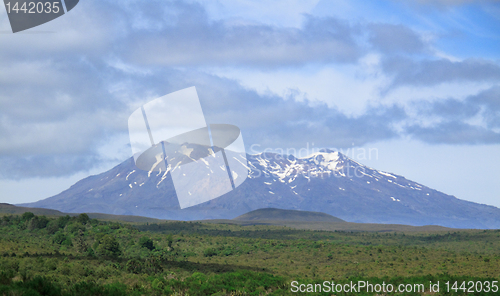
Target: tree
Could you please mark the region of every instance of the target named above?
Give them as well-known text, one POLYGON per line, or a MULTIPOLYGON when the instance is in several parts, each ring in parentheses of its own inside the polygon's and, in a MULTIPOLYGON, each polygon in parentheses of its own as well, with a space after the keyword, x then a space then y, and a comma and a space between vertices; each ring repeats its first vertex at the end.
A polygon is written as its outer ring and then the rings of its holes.
POLYGON ((28 225, 28 229, 32 230, 35 229, 41 229, 46 227, 49 222, 49 220, 47 217, 43 216, 35 216, 31 218, 28 225))
POLYGON ((146 248, 150 250, 154 250, 155 248, 153 242, 150 238, 144 236, 140 238, 139 243, 140 246, 146 248))
POLYGON ((70 238, 63 233, 62 232, 58 232, 53 236, 52 241, 57 244, 70 246, 71 245, 71 241, 70 238))
POLYGON ((85 213, 83 213, 79 215, 76 219, 77 222, 83 225, 88 224, 86 223, 90 222, 90 220, 89 216, 85 213))
POLYGON ((74 237, 73 241, 77 251, 81 253, 86 253, 88 250, 88 246, 84 238, 84 232, 81 230, 79 230, 78 235, 74 237))
POLYGON ((53 234, 57 232, 59 230, 59 226, 58 225, 57 220, 51 220, 47 225, 46 229, 49 234, 53 234))
POLYGON ((25 212, 21 217, 22 221, 27 221, 31 219, 35 216, 32 212, 25 212))
POLYGON ((126 264, 126 269, 130 272, 137 274, 139 274, 142 270, 142 262, 137 259, 130 259, 126 264))
POLYGON ((71 217, 68 215, 64 216, 59 217, 57 220, 56 220, 59 227, 60 228, 64 228, 69 221, 70 221, 71 217))
POLYGON ((172 251, 174 250, 172 245, 173 243, 173 238, 171 234, 170 233, 167 237, 168 251, 172 251))
POLYGON ((113 257, 117 257, 121 255, 122 253, 120 246, 118 242, 114 236, 108 234, 108 235, 103 236, 101 240, 100 238, 99 244, 96 251, 97 255, 113 257))

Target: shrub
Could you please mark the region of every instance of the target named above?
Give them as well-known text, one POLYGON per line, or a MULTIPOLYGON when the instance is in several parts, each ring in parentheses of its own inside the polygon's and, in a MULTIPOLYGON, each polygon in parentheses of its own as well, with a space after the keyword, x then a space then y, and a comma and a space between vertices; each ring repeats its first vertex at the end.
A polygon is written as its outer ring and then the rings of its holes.
POLYGON ((137 274, 141 273, 142 269, 142 264, 139 260, 135 259, 131 259, 126 263, 126 267, 127 271, 137 274))
POLYGON ((155 248, 153 242, 150 238, 144 236, 140 238, 139 243, 140 246, 146 248, 150 250, 154 250, 155 248))
POLYGON ((56 220, 59 228, 64 228, 69 221, 70 221, 71 217, 68 215, 60 217, 56 220))
POLYGON ((8 270, 10 271, 1 271, 0 274, 0 285, 9 285, 12 281, 13 276, 14 278, 14 274, 13 270, 8 270))
POLYGON ((71 245, 71 242, 67 236, 63 233, 62 232, 58 232, 53 236, 52 240, 54 244, 55 243, 61 245, 64 243, 64 245, 68 245, 68 243, 65 242, 68 241, 70 242, 69 245, 71 245))
POLYGON ((81 282, 74 285, 71 290, 71 295, 87 296, 102 295, 119 296, 123 295, 127 295, 127 287, 123 284, 115 283, 107 285, 101 286, 92 281, 87 282, 81 282))
POLYGON ((46 227, 49 222, 49 220, 47 217, 43 216, 34 216, 30 221, 28 225, 28 229, 32 230, 37 229, 41 229, 46 227))
POLYGON ((153 256, 146 259, 144 266, 144 271, 149 274, 155 274, 163 271, 163 267, 161 265, 161 258, 157 256, 153 256))
POLYGON ((84 238, 84 234, 82 230, 79 230, 79 231, 78 235, 75 236, 73 240, 75 245, 78 252, 82 253, 86 253, 88 250, 88 245, 85 240, 84 238))
POLYGON ((85 213, 83 213, 79 215, 76 219, 77 222, 82 225, 86 225, 89 221, 90 223, 90 219, 89 216, 85 213))
POLYGON ((78 222, 73 222, 69 224, 66 227, 67 232, 75 234, 79 232, 80 231, 84 231, 86 230, 84 225, 83 225, 78 222))
POLYGON ((26 212, 21 216, 21 220, 24 221, 28 221, 34 217, 35 215, 31 212, 26 212))
POLYGON ((121 225, 119 223, 115 222, 114 223, 110 223, 109 225, 110 229, 114 230, 119 229, 120 229, 121 225))
POLYGON ((120 256, 122 253, 120 246, 118 242, 114 236, 110 235, 104 235, 101 240, 100 238, 99 244, 96 250, 97 255, 103 256, 116 257, 120 256))
POLYGON ((217 252, 212 248, 208 248, 204 250, 203 255, 206 257, 211 257, 217 255, 217 252))
POLYGON ((59 230, 59 226, 57 222, 57 220, 51 220, 47 225, 46 229, 49 234, 53 234, 57 232, 59 230))

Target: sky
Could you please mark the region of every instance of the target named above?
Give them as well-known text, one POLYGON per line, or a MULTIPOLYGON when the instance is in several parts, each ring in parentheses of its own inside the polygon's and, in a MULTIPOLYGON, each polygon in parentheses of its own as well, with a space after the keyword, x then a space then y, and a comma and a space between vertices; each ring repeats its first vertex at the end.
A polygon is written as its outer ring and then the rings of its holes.
POLYGON ((500 1, 486 0, 376 0, 372 1, 322 0, 261 1, 233 0, 184 1, 82 0, 72 11, 46 24, 15 34, 11 32, 5 9, 0 8, 0 201, 15 204, 40 200, 59 193, 86 176, 103 172, 132 156, 126 123, 131 113, 149 100, 195 85, 205 114, 213 121, 240 126, 248 154, 271 150, 332 148, 338 150, 370 167, 399 175, 462 199, 500 207, 500 1), (370 149, 378 153, 369 155, 361 153, 370 149))

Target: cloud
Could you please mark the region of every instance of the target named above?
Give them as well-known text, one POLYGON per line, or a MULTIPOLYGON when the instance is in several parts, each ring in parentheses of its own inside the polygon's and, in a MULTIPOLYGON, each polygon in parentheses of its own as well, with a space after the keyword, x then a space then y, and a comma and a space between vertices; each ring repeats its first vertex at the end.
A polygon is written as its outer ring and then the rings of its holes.
MULTIPOLYGON (((210 20, 201 4, 176 1, 109 1, 83 1, 72 14, 47 24, 55 33, 17 35, 0 46, 0 178, 14 178, 64 176, 91 169, 114 157, 112 148, 106 155, 101 150, 117 135, 127 135, 127 119, 131 112, 146 102, 177 90, 196 85, 208 120, 214 123, 233 123, 242 129, 246 145, 260 144, 262 148, 299 148, 314 142, 316 146, 344 148, 410 135, 428 143, 499 143, 495 128, 499 127, 498 87, 464 100, 449 98, 434 104, 420 104, 416 113, 423 118, 436 118, 437 125, 432 126, 415 123, 402 106, 397 104, 386 106, 375 101, 360 115, 350 116, 325 103, 300 100, 292 93, 287 98, 246 88, 240 82, 207 74, 204 69, 215 67, 251 68, 272 73, 276 69, 298 68, 316 64, 336 66, 345 63, 355 65, 372 47, 381 53, 383 75, 393 76, 392 88, 404 85, 431 86, 446 82, 476 81, 496 83, 500 77, 499 65, 488 60, 470 59, 459 62, 414 57, 426 55, 427 45, 417 33, 402 25, 374 24, 363 26, 332 18, 305 17, 303 26, 295 28, 249 23, 210 20), (475 125, 469 122, 479 115, 483 119, 482 125, 475 125), (369 46, 362 44, 367 29, 369 46)), ((120 149, 129 145, 125 139, 117 145, 120 149)))
POLYGON ((15 39, 9 35, 0 50, 0 59, 10 60, 19 58, 28 59, 53 58, 54 54, 73 56, 77 54, 91 58, 115 56, 130 63, 157 66, 234 66, 257 67, 298 66, 310 63, 354 63, 364 52, 357 42, 359 30, 347 22, 332 18, 318 18, 308 15, 304 16, 304 23, 301 28, 283 27, 252 22, 234 22, 230 20, 211 21, 204 7, 200 3, 183 1, 142 1, 132 0, 116 2, 109 1, 87 1, 78 5, 78 10, 44 25, 47 34, 17 34, 15 39))
POLYGON ((292 93, 288 99, 272 94, 259 94, 255 91, 243 88, 240 84, 235 81, 206 74, 189 73, 189 80, 197 87, 201 102, 208 122, 219 123, 223 122, 237 125, 241 128, 247 148, 254 144, 258 144, 265 148, 282 147, 297 148, 304 147, 308 142, 325 147, 352 147, 352 143, 359 145, 380 140, 393 138, 398 136, 392 125, 405 117, 404 109, 394 106, 387 108, 369 108, 366 113, 359 116, 348 116, 336 109, 328 106, 324 103, 312 103, 306 100, 298 101, 292 93))
POLYGON ((470 96, 463 100, 450 98, 433 102, 416 102, 412 105, 417 109, 416 117, 421 118, 432 118, 437 123, 430 125, 415 124, 410 124, 404 129, 406 133, 422 141, 433 144, 496 144, 500 143, 500 133, 497 128, 500 128, 500 86, 495 86, 476 95, 470 96))
POLYGON ((411 105, 417 108, 418 116, 432 117, 436 117, 442 120, 465 120, 470 118, 474 116, 481 110, 480 106, 466 103, 460 100, 449 98, 448 99, 438 100, 433 102, 423 101, 415 102, 411 105))
POLYGON ((185 18, 180 17, 172 26, 163 26, 158 30, 144 32, 140 30, 134 31, 126 43, 127 52, 123 56, 129 61, 136 63, 150 65, 177 66, 237 66, 267 68, 282 66, 296 66, 311 63, 353 63, 361 56, 362 50, 355 41, 356 29, 344 22, 331 18, 319 19, 309 16, 301 29, 291 28, 283 28, 266 25, 247 24, 243 25, 230 25, 221 21, 215 22, 208 22, 203 10, 189 10, 185 18))
POLYGON ((368 29, 370 33, 369 41, 376 49, 386 54, 398 54, 403 53, 412 54, 423 53, 426 48, 426 45, 422 39, 417 33, 406 26, 390 24, 379 23, 369 25, 368 29))
POLYGON ((500 128, 500 86, 495 86, 475 96, 470 97, 468 100, 471 105, 475 105, 480 106, 483 113, 483 117, 485 122, 488 127, 493 128, 500 128))
POLYGON ((69 176, 81 171, 87 171, 101 161, 103 161, 98 155, 88 154, 66 155, 60 154, 56 157, 53 155, 37 155, 26 157, 0 157, 0 178, 14 180, 37 177, 42 177, 46 178, 50 177, 69 176))
POLYGON ((390 87, 396 87, 405 85, 418 86, 433 86, 449 82, 496 82, 500 80, 500 65, 492 61, 480 59, 467 59, 455 62, 445 59, 437 59, 413 60, 408 58, 398 57, 386 57, 382 66, 385 73, 394 77, 390 87))
MULTIPOLYGON (((293 96, 286 99, 275 95, 259 95, 256 91, 243 88, 238 82, 191 70, 159 69, 148 74, 138 73, 133 74, 121 72, 111 67, 102 67, 99 72, 106 77, 115 75, 108 83, 115 86, 111 92, 102 87, 93 88, 85 83, 77 89, 82 92, 70 92, 66 94, 69 107, 65 110, 60 110, 60 104, 51 104, 51 92, 45 97, 36 97, 34 89, 29 91, 23 102, 26 109, 21 108, 12 116, 1 112, 0 137, 2 141, 0 146, 1 156, 0 175, 4 178, 15 178, 41 176, 62 176, 93 168, 106 160, 99 152, 100 147, 108 142, 110 136, 127 132, 126 128, 127 118, 136 107, 160 96, 187 87, 196 86, 208 122, 235 124, 241 128, 247 148, 254 144, 272 148, 281 147, 299 148, 313 142, 324 147, 351 147, 353 143, 360 145, 378 140, 398 137, 390 124, 404 118, 404 111, 400 108, 395 107, 387 109, 373 108, 361 116, 351 117, 325 104, 312 104, 307 101, 296 101, 293 96), (40 108, 43 112, 37 113, 37 108, 30 109, 29 104, 35 104, 40 99, 44 105, 40 108), (92 95, 96 92, 101 95, 92 102, 86 95, 92 95), (84 107, 80 105, 80 99, 95 103, 84 107), (126 94, 132 98, 123 99, 121 94, 126 94), (125 76, 127 83, 119 83, 125 76), (45 117, 44 112, 50 113, 45 117)), ((24 92, 16 93, 12 91, 12 100, 27 94, 24 92)), ((124 141, 120 146, 125 146, 129 143, 124 141)))
POLYGON ((451 121, 449 122, 445 122, 432 127, 409 126, 406 130, 409 134, 422 141, 433 144, 496 144, 500 143, 500 134, 490 130, 481 127, 468 124, 458 121, 451 121))

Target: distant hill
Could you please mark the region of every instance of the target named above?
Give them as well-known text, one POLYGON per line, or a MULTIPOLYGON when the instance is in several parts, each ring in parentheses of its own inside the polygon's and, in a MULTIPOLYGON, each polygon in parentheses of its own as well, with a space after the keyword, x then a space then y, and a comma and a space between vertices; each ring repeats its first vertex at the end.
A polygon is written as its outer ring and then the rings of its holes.
POLYGON ((56 216, 62 216, 67 215, 61 211, 55 210, 42 208, 20 207, 11 204, 5 203, 0 203, 0 215, 11 215, 22 214, 26 212, 31 212, 35 214, 35 215, 56 216))
POLYGON ((438 233, 443 232, 457 231, 458 229, 445 227, 434 225, 415 226, 399 224, 388 224, 366 223, 340 222, 297 221, 283 220, 254 220, 250 221, 242 220, 235 220, 216 219, 212 220, 194 220, 193 222, 209 223, 214 224, 233 224, 243 226, 263 225, 272 226, 283 226, 296 229, 307 230, 334 231, 357 232, 426 232, 424 233, 434 232, 438 233))
MULTIPOLYGON (((10 204, 4 203, 0 203, 0 216, 7 215, 20 215, 26 212, 31 212, 36 215, 55 216, 66 216, 64 215, 75 216, 80 213, 65 213, 60 211, 42 208, 21 207, 10 204)), ((118 221, 140 223, 158 223, 166 220, 162 220, 153 218, 139 216, 123 215, 117 215, 98 213, 87 213, 91 219, 95 219, 111 221, 118 221)))
POLYGON ((242 226, 251 225, 265 225, 284 226, 297 229, 312 230, 335 231, 376 232, 437 232, 450 231, 455 229, 434 225, 414 226, 399 224, 358 223, 347 222, 339 218, 323 213, 319 212, 292 210, 285 210, 274 208, 261 208, 239 216, 231 220, 203 220, 198 222, 211 223, 222 223, 237 224, 242 226))
MULTIPOLYGON (((435 232, 450 231, 454 229, 434 225, 422 226, 416 226, 389 224, 351 223, 324 213, 292 210, 283 210, 272 208, 265 208, 252 211, 236 218, 232 220, 221 219, 215 220, 200 220, 195 222, 222 224, 235 224, 243 226, 250 225, 264 225, 285 226, 297 229, 333 231, 356 231, 379 232, 435 232)), ((4 215, 20 215, 26 212, 31 212, 37 215, 53 216, 63 216, 67 215, 74 216, 80 213, 66 213, 55 210, 40 208, 19 207, 14 205, 4 203, 0 203, 0 217, 4 215)), ((89 217, 93 219, 122 222, 143 223, 152 223, 175 222, 171 220, 163 220, 139 216, 105 214, 99 213, 88 213, 89 217)))
POLYGON ((274 208, 264 208, 262 209, 258 209, 239 216, 232 220, 249 221, 261 220, 280 221, 285 221, 308 222, 346 222, 343 220, 335 217, 325 213, 308 211, 292 210, 285 210, 274 208))

